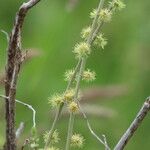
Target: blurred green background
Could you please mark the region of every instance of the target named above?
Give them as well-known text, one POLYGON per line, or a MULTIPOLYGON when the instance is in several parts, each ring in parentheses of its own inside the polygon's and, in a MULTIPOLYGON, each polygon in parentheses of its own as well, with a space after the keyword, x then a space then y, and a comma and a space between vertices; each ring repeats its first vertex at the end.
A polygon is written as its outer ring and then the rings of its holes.
MULTIPOLYGON (((150 1, 148 0, 143 1, 137 0, 129 0, 124 2, 126 3, 126 8, 122 11, 115 14, 111 22, 103 27, 103 31, 108 39, 108 44, 104 51, 100 49, 93 49, 92 55, 88 58, 87 67, 97 72, 97 80, 93 83, 87 84, 83 84, 82 88, 89 87, 87 88, 100 87, 104 88, 111 86, 122 86, 126 88, 126 93, 119 96, 111 97, 100 97, 94 102, 85 101, 85 103, 96 104, 100 107, 110 109, 116 112, 116 115, 110 117, 89 115, 89 117, 92 127, 99 135, 102 133, 106 135, 109 145, 113 147, 127 128, 133 119, 146 98, 150 93, 150 28, 149 11, 150 1)), ((42 0, 39 4, 30 11, 27 16, 23 28, 23 47, 25 50, 35 49, 33 54, 37 56, 29 60, 23 66, 19 78, 17 94, 17 98, 32 105, 37 110, 37 122, 40 135, 46 130, 50 128, 52 121, 52 116, 49 105, 47 103, 47 98, 55 92, 63 92, 66 86, 63 75, 64 75, 65 70, 70 69, 75 66, 76 62, 72 53, 74 45, 81 40, 80 33, 83 27, 89 25, 90 21, 89 14, 93 8, 97 6, 99 0, 80 0, 74 8, 71 8, 69 4, 68 6, 69 0, 42 0)), ((10 32, 12 27, 15 14, 23 0, 0 0, 0 29, 10 32)), ((125 149, 130 150, 148 150, 150 146, 150 135, 149 131, 150 127, 150 115, 148 115, 143 123, 125 149)), ((87 128, 85 121, 80 115, 75 121, 75 132, 79 132, 82 133, 86 140, 83 150, 93 150, 104 149, 103 146, 94 139, 87 128)), ((17 122, 16 126, 18 126, 21 121, 25 121, 25 130, 22 137, 21 143, 23 143, 23 139, 29 137, 32 120, 31 111, 17 103, 17 111, 16 118, 17 122)), ((7 43, 5 36, 0 32, 0 73, 3 74, 5 62, 7 43)), ((57 128, 59 129, 62 140, 59 146, 63 149, 63 146, 65 142, 68 122, 68 117, 63 117, 59 122, 57 128)), ((4 110, 4 102, 0 102, 0 144, 2 147, 4 140, 5 129, 4 110)), ((0 93, 4 93, 4 88, 2 84, 0 88, 0 93)))

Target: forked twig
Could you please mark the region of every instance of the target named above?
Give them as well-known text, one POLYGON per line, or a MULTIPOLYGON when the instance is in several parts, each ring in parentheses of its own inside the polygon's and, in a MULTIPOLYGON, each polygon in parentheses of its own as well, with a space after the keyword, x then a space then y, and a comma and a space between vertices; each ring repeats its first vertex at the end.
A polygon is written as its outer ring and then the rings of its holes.
MULTIPOLYGON (((105 148, 108 148, 105 150, 110 150, 110 149, 106 141, 106 137, 105 136, 104 141, 94 132, 89 122, 88 118, 82 108, 79 102, 78 101, 78 105, 79 109, 87 123, 88 128, 91 133, 99 142, 105 146, 105 148)), ((104 135, 103 134, 103 136, 104 136, 104 135)))

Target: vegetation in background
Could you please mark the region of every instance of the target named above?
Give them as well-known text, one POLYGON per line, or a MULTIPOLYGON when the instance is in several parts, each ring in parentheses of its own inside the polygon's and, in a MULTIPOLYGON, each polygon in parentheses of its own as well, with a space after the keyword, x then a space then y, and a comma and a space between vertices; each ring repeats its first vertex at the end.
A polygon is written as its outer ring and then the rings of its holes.
MULTIPOLYGON (((126 96, 113 99, 113 101, 99 101, 99 103, 104 106, 111 107, 117 110, 119 114, 118 116, 109 120, 105 118, 101 118, 101 125, 99 126, 100 120, 97 118, 89 119, 96 122, 94 128, 101 131, 109 136, 109 143, 113 144, 127 127, 129 123, 133 118, 135 114, 131 113, 137 111, 142 102, 140 100, 145 98, 148 94, 149 90, 149 85, 147 81, 149 81, 149 48, 148 38, 149 24, 148 19, 146 21, 148 9, 147 7, 148 1, 142 4, 137 1, 135 2, 127 2, 127 10, 114 19, 117 21, 108 26, 104 27, 106 31, 105 35, 109 38, 109 43, 105 52, 99 55, 99 51, 94 51, 94 52, 89 59, 88 65, 95 70, 100 75, 92 85, 125 84, 127 87, 129 92, 126 96), (133 6, 137 8, 133 10, 133 6), (125 120, 121 122, 117 120, 125 120), (114 122, 118 121, 118 125, 114 122), (109 133, 113 133, 110 136, 109 133)), ((73 56, 68 53, 75 41, 77 41, 79 36, 79 32, 83 25, 87 24, 88 20, 86 19, 87 14, 90 10, 88 9, 96 4, 96 1, 88 2, 85 6, 84 2, 80 2, 74 11, 70 13, 66 12, 64 2, 58 1, 52 1, 47 5, 43 4, 33 11, 28 18, 32 24, 33 27, 27 22, 25 26, 24 37, 25 37, 24 44, 25 46, 30 48, 35 42, 35 47, 41 48, 41 56, 37 58, 34 58, 24 66, 21 76, 21 80, 19 84, 18 97, 26 100, 34 106, 38 112, 37 117, 38 117, 39 129, 46 128, 48 120, 47 115, 48 107, 45 100, 47 96, 53 93, 57 90, 61 92, 65 85, 65 84, 62 80, 62 75, 64 70, 71 67, 73 64, 73 56), (64 36, 64 35, 68 37, 68 42, 64 36), (37 107, 36 103, 40 104, 37 107), (66 27, 68 31, 64 30, 66 27), (48 64, 49 69, 46 68, 48 64), (44 14, 50 14, 47 16, 44 14), (41 27, 43 30, 39 30, 41 27), (41 35, 38 38, 37 35, 41 35), (61 59, 64 57, 65 55, 65 59, 61 59), (50 68, 56 68, 53 70, 50 68), (29 82, 30 79, 33 82, 29 82)), ((13 18, 17 8, 16 3, 19 7, 20 2, 16 1, 15 3, 7 3, 14 9, 8 11, 4 10, 5 14, 1 14, 0 19, 5 21, 1 23, 1 28, 9 31, 12 25, 13 18)), ((136 141, 140 141, 139 146, 131 141, 128 147, 130 149, 147 148, 148 144, 149 134, 145 132, 141 129, 134 138, 136 141), (141 134, 144 134, 145 139, 141 139, 141 134)), ((17 112, 21 110, 25 112, 17 115, 18 124, 22 119, 27 121, 26 123, 27 127, 26 131, 27 135, 30 127, 31 127, 30 120, 32 119, 24 107, 17 105, 17 112)), ((87 146, 90 150, 95 145, 95 148, 99 146, 97 142, 90 139, 86 139, 87 146)), ((84 127, 84 122, 78 118, 81 123, 80 129, 75 129, 83 132, 84 137, 89 137, 88 131, 84 127)), ((65 118, 64 121, 60 121, 59 127, 66 130, 65 123, 65 118)), ((144 129, 148 128, 148 119, 143 125, 144 129)), ((1 60, 5 59, 5 54, 6 53, 1 53, 1 60)), ((7 2, 1 4, 2 9, 7 8, 5 5, 7 2)), ((1 43, 5 43, 5 40, 1 34, 1 43)), ((0 122, 0 127, 4 128, 4 122, 0 122)), ((5 52, 5 47, 1 44, 1 49, 5 52)), ((1 63, 1 69, 4 64, 1 63)))

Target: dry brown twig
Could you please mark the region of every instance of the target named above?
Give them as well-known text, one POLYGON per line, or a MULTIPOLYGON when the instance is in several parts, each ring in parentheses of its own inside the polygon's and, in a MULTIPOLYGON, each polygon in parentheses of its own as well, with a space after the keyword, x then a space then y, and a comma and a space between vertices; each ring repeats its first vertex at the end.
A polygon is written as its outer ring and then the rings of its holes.
POLYGON ((40 0, 30 0, 27 2, 22 4, 17 14, 16 15, 14 25, 12 31, 10 35, 8 46, 8 54, 6 68, 6 74, 5 89, 5 93, 8 98, 9 96, 9 100, 8 101, 6 100, 6 142, 4 146, 4 149, 7 150, 16 150, 16 145, 15 126, 15 105, 16 89, 19 72, 22 61, 21 34, 21 29, 23 25, 25 17, 29 9, 36 5, 40 0))
POLYGON ((114 150, 123 150, 124 148, 127 144, 131 138, 134 134, 135 132, 138 128, 142 122, 143 120, 146 116, 150 110, 150 97, 148 97, 144 103, 142 107, 133 121, 127 130, 120 139, 116 146, 115 146, 114 150))

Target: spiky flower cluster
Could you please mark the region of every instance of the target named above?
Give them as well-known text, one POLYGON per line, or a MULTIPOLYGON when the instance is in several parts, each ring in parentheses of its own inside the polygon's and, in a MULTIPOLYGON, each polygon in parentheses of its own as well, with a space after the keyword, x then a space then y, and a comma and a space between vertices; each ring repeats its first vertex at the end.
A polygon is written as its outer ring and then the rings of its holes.
POLYGON ((110 22, 112 17, 112 15, 111 11, 110 11, 107 9, 102 9, 99 14, 99 20, 105 22, 110 22))
POLYGON ((37 149, 39 146, 39 138, 30 138, 30 145, 31 149, 37 149))
MULTIPOLYGON (((101 9, 98 13, 98 9, 94 9, 90 14, 90 16, 93 20, 97 15, 98 19, 98 23, 97 21, 98 24, 102 23, 106 23, 111 21, 112 15, 114 11, 123 9, 125 6, 125 4, 120 0, 114 0, 111 2, 109 2, 109 6, 110 7, 106 8, 101 9)), ((103 50, 104 48, 107 44, 107 39, 102 35, 104 34, 99 33, 95 38, 93 44, 94 42, 94 46, 95 45, 102 48, 103 50)), ((85 33, 84 35, 86 35, 85 33)))
POLYGON ((82 80, 84 80, 88 82, 90 81, 94 81, 96 79, 95 75, 96 77, 96 73, 94 71, 90 71, 90 69, 88 69, 84 71, 82 76, 82 80))
POLYGON ((75 70, 73 69, 69 70, 68 69, 65 73, 64 78, 65 76, 65 81, 70 81, 72 78, 74 74, 75 70))
POLYGON ((43 135, 44 143, 47 144, 49 140, 50 136, 51 137, 50 144, 48 144, 48 146, 44 148, 40 148, 39 150, 59 150, 59 148, 53 147, 52 144, 55 144, 59 142, 60 141, 59 132, 56 130, 54 130, 54 131, 51 136, 51 131, 48 132, 47 130, 43 135))
POLYGON ((29 145, 31 149, 37 149, 39 146, 39 139, 37 135, 37 131, 36 127, 33 127, 31 130, 31 136, 29 140, 29 145))
POLYGON ((75 93, 75 90, 73 89, 71 89, 65 92, 67 93, 64 94, 64 98, 66 102, 70 102, 73 101, 75 93))
POLYGON ((110 1, 110 6, 111 6, 113 10, 120 10, 124 8, 125 8, 126 5, 121 1, 119 0, 115 0, 111 2, 110 1))
POLYGON ((83 29, 81 33, 81 37, 84 39, 88 39, 89 36, 91 32, 91 27, 87 27, 83 29))
MULTIPOLYGON (((112 14, 111 11, 110 11, 106 8, 107 9, 102 9, 99 13, 98 15, 99 19, 98 18, 99 22, 103 21, 101 22, 107 22, 111 21, 112 14)), ((90 13, 90 17, 93 19, 96 17, 97 13, 97 9, 95 9, 90 13)))
POLYGON ((51 97, 49 98, 48 99, 49 103, 53 108, 58 106, 64 102, 64 99, 62 94, 57 94, 59 93, 55 94, 51 97))
POLYGON ((76 45, 73 52, 74 52, 77 58, 80 58, 85 57, 89 55, 90 55, 91 51, 90 45, 85 42, 80 42, 82 43, 76 44, 76 45))
POLYGON ((80 134, 76 134, 72 135, 71 141, 71 145, 77 147, 81 148, 82 146, 83 148, 84 140, 84 139, 82 135, 80 134))
POLYGON ((93 9, 93 10, 90 14, 90 18, 94 19, 96 17, 97 13, 97 9, 93 9))
POLYGON ((102 48, 103 50, 104 48, 107 44, 107 40, 103 35, 101 32, 96 38, 94 42, 94 46, 95 45, 102 48))
POLYGON ((72 101, 73 102, 69 103, 68 107, 69 111, 73 113, 77 113, 78 111, 78 104, 76 102, 72 101))

